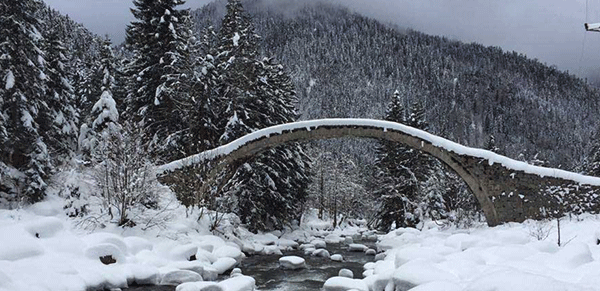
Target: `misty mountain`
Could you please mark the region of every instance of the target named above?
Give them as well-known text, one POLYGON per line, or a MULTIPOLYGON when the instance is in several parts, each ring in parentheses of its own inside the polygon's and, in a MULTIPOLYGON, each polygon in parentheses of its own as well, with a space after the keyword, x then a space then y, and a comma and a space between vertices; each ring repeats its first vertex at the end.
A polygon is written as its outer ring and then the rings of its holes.
MULTIPOLYGON (((299 107, 302 120, 329 117, 382 118, 387 104, 396 89, 401 93, 407 105, 421 99, 426 105, 426 116, 433 133, 468 146, 483 147, 492 134, 501 153, 513 158, 529 161, 536 160, 547 161, 547 165, 571 169, 583 162, 587 144, 597 127, 599 92, 580 79, 518 53, 472 43, 468 44, 411 30, 391 26, 351 12, 345 8, 330 3, 253 0, 244 3, 248 13, 252 15, 258 34, 262 36, 261 49, 264 56, 273 56, 282 62, 292 77, 300 100, 299 107)), ((217 27, 224 12, 224 2, 214 2, 193 13, 198 34, 208 23, 217 27)))

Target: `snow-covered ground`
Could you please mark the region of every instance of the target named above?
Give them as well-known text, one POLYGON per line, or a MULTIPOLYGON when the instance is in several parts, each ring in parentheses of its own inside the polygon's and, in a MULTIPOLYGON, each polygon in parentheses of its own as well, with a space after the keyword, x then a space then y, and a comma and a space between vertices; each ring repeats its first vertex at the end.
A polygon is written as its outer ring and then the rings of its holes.
MULTIPOLYGON (((561 219, 561 247, 557 243, 557 232, 556 221, 546 223, 529 221, 522 224, 512 223, 494 227, 481 226, 467 230, 459 229, 450 229, 442 230, 434 223, 430 223, 421 231, 413 229, 399 229, 380 237, 378 248, 386 254, 385 259, 364 265, 366 278, 361 280, 371 290, 409 290, 419 291, 456 290, 483 291, 487 290, 502 291, 533 290, 600 290, 600 247, 598 243, 598 232, 600 228, 600 217, 587 215, 579 219, 561 219)), ((329 283, 332 287, 325 290, 347 290, 342 287, 346 284, 352 285, 352 281, 336 278, 329 283)))
MULTIPOLYGON (((65 200, 51 195, 46 201, 18 210, 0 210, 0 290, 85 290, 89 288, 123 288, 134 283, 179 285, 178 291, 207 290, 253 290, 254 280, 235 270, 231 275, 216 277, 220 274, 227 273, 249 254, 279 254, 293 248, 315 248, 307 256, 330 243, 353 244, 352 238, 362 233, 364 237, 374 238, 372 233, 358 226, 328 231, 329 222, 317 220, 314 213, 307 215, 302 227, 293 230, 255 235, 236 224, 233 215, 224 219, 215 236, 209 230, 210 217, 206 214, 198 221, 199 210, 187 216, 184 208, 179 206, 171 208, 171 218, 160 226, 143 231, 141 226, 124 229, 111 224, 92 230, 81 228, 81 221, 67 218, 63 209, 65 200), (105 265, 99 260, 102 256, 117 263, 105 265)), ((468 229, 443 228, 434 223, 426 223, 423 230, 400 229, 379 236, 377 262, 365 264, 365 274, 354 274, 355 279, 344 277, 334 277, 325 283, 324 290, 410 290, 600 290, 600 248, 597 244, 600 231, 600 217, 588 215, 577 218, 561 220, 561 234, 562 246, 558 247, 556 220, 545 224, 540 222, 513 223, 491 228, 483 225, 468 229)), ((293 258, 294 265, 301 265, 299 258, 293 258)))

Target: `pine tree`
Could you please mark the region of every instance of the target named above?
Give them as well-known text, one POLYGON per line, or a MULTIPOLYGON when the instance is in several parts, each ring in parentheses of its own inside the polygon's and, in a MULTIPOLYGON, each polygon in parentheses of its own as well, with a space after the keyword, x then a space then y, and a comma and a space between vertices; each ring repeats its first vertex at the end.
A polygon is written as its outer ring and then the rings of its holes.
POLYGON ((588 153, 586 162, 584 164, 584 173, 593 176, 600 177, 600 131, 595 134, 595 135, 591 143, 591 147, 588 153))
POLYGON ((79 122, 79 113, 74 106, 75 97, 73 88, 66 67, 68 61, 66 48, 60 38, 57 25, 53 25, 49 30, 46 40, 46 58, 48 61, 46 65, 47 87, 45 102, 47 106, 46 110, 40 111, 40 128, 43 133, 43 137, 52 152, 52 156, 56 158, 66 158, 76 150, 77 132, 77 126, 79 122))
MULTIPOLYGON (((237 0, 229 0, 227 7, 227 12, 218 35, 219 43, 215 62, 219 85, 217 89, 222 97, 218 102, 217 110, 225 117, 217 127, 221 130, 219 142, 223 144, 259 129, 275 125, 294 121, 297 117, 295 106, 297 99, 293 84, 281 65, 270 59, 257 60, 257 43, 259 36, 254 33, 254 28, 249 18, 244 14, 242 4, 237 0)), ((248 224, 251 230, 261 230, 281 227, 299 216, 300 206, 307 198, 306 187, 309 181, 309 159, 300 145, 293 144, 276 148, 259 155, 236 169, 231 180, 226 183, 224 195, 235 201, 236 211, 244 223, 248 224)))
POLYGON ((0 78, 1 82, 0 91, 0 97, 2 105, 1 113, 5 122, 1 131, 4 137, 0 146, 0 157, 3 164, 13 167, 25 174, 23 181, 25 198, 30 202, 40 201, 44 196, 46 185, 45 181, 51 168, 47 146, 43 139, 39 122, 41 117, 40 113, 49 109, 44 100, 47 76, 44 71, 45 64, 44 55, 41 45, 43 38, 39 29, 40 22, 34 16, 42 6, 41 2, 34 0, 8 0, 0 2, 0 78))
POLYGON ((191 22, 188 10, 177 10, 177 6, 184 4, 183 0, 166 0, 162 1, 146 0, 136 0, 132 12, 137 19, 127 27, 127 44, 134 54, 133 60, 128 66, 127 72, 130 76, 127 100, 127 116, 143 129, 143 140, 155 149, 153 154, 157 159, 170 160, 184 156, 185 152, 182 142, 186 121, 186 110, 190 106, 189 93, 189 79, 191 67, 190 62, 189 47, 191 35, 191 22))
POLYGON ((95 159, 102 159, 103 152, 98 147, 108 143, 113 137, 118 134, 121 128, 118 122, 119 116, 116 103, 113 97, 113 92, 115 88, 115 80, 114 76, 117 70, 115 60, 110 41, 106 39, 101 49, 99 62, 95 67, 97 71, 92 75, 102 76, 101 87, 101 92, 93 106, 90 110, 90 120, 81 126, 80 133, 79 146, 82 151, 88 158, 95 159))

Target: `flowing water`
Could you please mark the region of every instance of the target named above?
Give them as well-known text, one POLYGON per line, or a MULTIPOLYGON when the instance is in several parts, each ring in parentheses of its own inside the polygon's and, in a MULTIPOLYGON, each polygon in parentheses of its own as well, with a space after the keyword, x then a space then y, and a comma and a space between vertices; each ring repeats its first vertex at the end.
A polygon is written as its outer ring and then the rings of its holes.
MULTIPOLYGON (((338 275, 339 270, 344 268, 351 270, 354 274, 354 278, 362 278, 363 265, 374 260, 374 256, 368 256, 361 252, 348 252, 346 244, 327 244, 327 249, 331 255, 336 254, 340 254, 344 257, 344 262, 337 262, 327 258, 307 256, 300 250, 284 252, 284 256, 288 256, 293 255, 305 258, 306 262, 306 269, 288 270, 280 268, 279 261, 280 255, 256 255, 245 258, 239 266, 243 274, 255 278, 257 289, 261 291, 309 291, 320 290, 327 279, 338 275)), ((175 286, 133 286, 126 291, 171 291, 175 290, 175 286)), ((359 241, 355 243, 362 243, 372 248, 375 243, 368 243, 359 241)), ((219 280, 226 279, 227 277, 219 278, 219 280)))
POLYGON ((240 267, 243 274, 254 277, 256 281, 257 288, 262 291, 279 290, 301 291, 308 290, 320 290, 326 280, 330 278, 338 275, 339 270, 344 268, 352 271, 355 278, 362 278, 363 269, 363 265, 374 260, 374 256, 367 256, 362 252, 348 252, 345 244, 328 244, 327 249, 331 255, 336 254, 341 254, 344 258, 344 262, 335 262, 328 258, 314 257, 308 255, 304 255, 303 251, 284 252, 284 256, 294 255, 305 258, 306 262, 306 268, 297 270, 287 270, 280 268, 278 260, 281 256, 277 255, 264 255, 248 257, 242 263, 240 267))

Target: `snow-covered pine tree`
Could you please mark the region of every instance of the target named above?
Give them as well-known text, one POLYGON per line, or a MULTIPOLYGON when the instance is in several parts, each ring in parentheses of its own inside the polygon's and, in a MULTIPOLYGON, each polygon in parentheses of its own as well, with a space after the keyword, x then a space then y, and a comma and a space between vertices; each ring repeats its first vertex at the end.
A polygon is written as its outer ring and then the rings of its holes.
POLYGON ((2 163, 19 171, 25 175, 21 181, 13 181, 21 179, 7 173, 1 173, 11 178, 0 181, 12 180, 11 184, 20 184, 25 189, 11 189, 16 193, 23 191, 25 197, 13 197, 31 202, 40 201, 44 196, 46 185, 45 180, 49 173, 51 166, 46 144, 41 135, 39 123, 40 111, 47 110, 47 105, 44 101, 47 77, 44 71, 45 61, 41 45, 43 38, 38 28, 40 24, 35 17, 35 13, 42 8, 42 2, 35 0, 5 0, 0 3, 0 95, 2 106, 1 113, 5 121, 4 128, 6 135, 0 147, 0 158, 2 163))
POLYGON ((591 142, 591 147, 588 153, 587 158, 584 164, 584 173, 593 176, 600 177, 600 131, 598 131, 591 142))
POLYGON ((48 28, 45 44, 46 60, 47 89, 45 101, 47 108, 40 111, 40 129, 46 142, 53 157, 58 160, 68 158, 76 149, 79 118, 79 112, 74 108, 75 97, 73 88, 66 67, 68 62, 66 49, 60 38, 59 33, 58 24, 55 24, 48 28))
POLYGON ((180 10, 175 7, 186 3, 181 0, 165 0, 161 1, 147 0, 136 0, 132 12, 136 19, 128 26, 126 42, 129 49, 133 51, 133 61, 129 63, 127 71, 130 75, 128 87, 129 93, 126 100, 127 106, 127 117, 135 122, 139 128, 143 128, 143 140, 154 149, 153 156, 157 159, 166 161, 181 157, 186 154, 182 143, 186 121, 186 109, 190 106, 189 95, 189 79, 191 72, 189 49, 191 34, 191 22, 188 10, 180 10))
POLYGON ((189 113, 189 128, 187 140, 188 153, 193 154, 217 147, 219 144, 219 130, 218 126, 220 118, 220 104, 221 98, 220 94, 219 73, 217 69, 216 58, 218 54, 218 37, 212 26, 207 26, 204 30, 200 39, 192 47, 192 55, 198 56, 194 59, 193 66, 193 78, 191 84, 192 106, 189 113))
MULTIPOLYGON (((220 101, 219 110, 225 118, 218 126, 221 131, 219 142, 224 144, 258 129, 278 124, 294 121, 297 117, 295 110, 296 95, 293 85, 281 66, 272 59, 256 60, 258 35, 255 34, 251 20, 244 14, 242 4, 237 0, 229 0, 227 7, 227 13, 223 20, 219 36, 218 54, 216 58, 216 69, 218 73, 219 91, 223 97, 220 101)), ((225 196, 237 201, 235 210, 245 224, 246 222, 252 230, 262 230, 272 228, 280 228, 286 223, 298 217, 300 206, 306 199, 306 186, 309 181, 308 163, 309 159, 299 145, 295 144, 270 150, 245 163, 234 171, 233 177, 225 186, 225 196)))
POLYGON ((112 49, 110 40, 106 39, 101 47, 99 62, 95 67, 97 71, 93 75, 98 76, 102 76, 101 81, 100 94, 96 97, 96 101, 90 111, 90 117, 88 123, 84 123, 81 127, 80 131, 79 146, 81 151, 85 157, 94 160, 102 160, 104 155, 104 150, 97 148, 107 144, 110 139, 120 131, 120 126, 118 122, 119 116, 116 103, 113 97, 113 92, 115 88, 115 80, 114 76, 117 70, 115 58, 112 49))
MULTIPOLYGON (((382 141, 376 151, 378 156, 376 163, 377 172, 376 177, 377 181, 374 193, 380 203, 377 218, 376 227, 382 230, 389 230, 393 223, 398 227, 415 227, 420 220, 421 213, 418 204, 418 181, 411 164, 411 159, 413 159, 413 150, 407 147, 392 142, 382 141)), ((386 113, 386 120, 401 123, 407 123, 405 112, 403 99, 399 91, 395 91, 386 113)))

